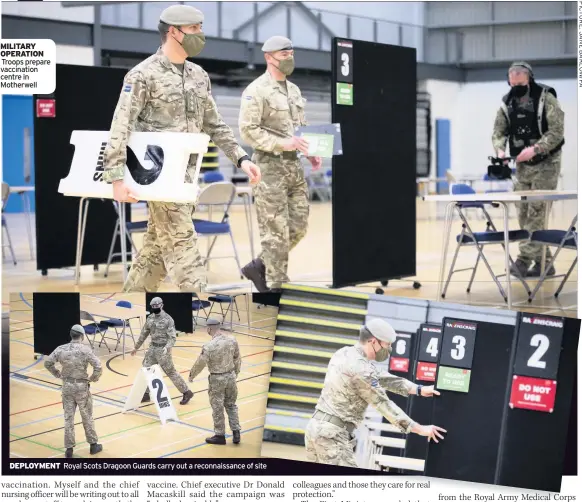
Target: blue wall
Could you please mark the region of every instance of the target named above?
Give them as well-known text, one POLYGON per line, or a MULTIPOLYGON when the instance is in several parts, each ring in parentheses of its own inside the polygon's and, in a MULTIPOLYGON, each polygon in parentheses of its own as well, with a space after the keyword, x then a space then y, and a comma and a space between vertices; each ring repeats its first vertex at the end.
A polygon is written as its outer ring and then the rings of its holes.
MULTIPOLYGON (((34 141, 33 118, 33 96, 26 96, 3 95, 2 100, 2 137, 3 153, 2 157, 3 171, 3 181, 12 186, 34 185, 34 141), (25 183, 24 178, 24 128, 30 129, 30 139, 31 179, 29 183, 25 183)), ((20 195, 12 194, 4 212, 22 212, 22 203, 20 195)), ((29 197, 32 212, 34 211, 35 203, 34 192, 30 192, 29 197)))
MULTIPOLYGON (((436 119, 436 176, 440 178, 446 177, 446 172, 451 169, 450 146, 450 120, 446 119, 436 119)), ((437 193, 442 194, 448 193, 448 182, 437 182, 437 193)))

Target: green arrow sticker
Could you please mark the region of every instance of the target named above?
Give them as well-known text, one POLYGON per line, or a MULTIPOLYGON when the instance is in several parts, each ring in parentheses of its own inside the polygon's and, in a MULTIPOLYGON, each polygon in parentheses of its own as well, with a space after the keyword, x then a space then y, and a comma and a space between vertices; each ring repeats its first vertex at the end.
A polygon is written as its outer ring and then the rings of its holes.
POLYGON ((447 390, 459 392, 468 393, 471 374, 471 370, 440 366, 438 371, 437 390, 447 390))

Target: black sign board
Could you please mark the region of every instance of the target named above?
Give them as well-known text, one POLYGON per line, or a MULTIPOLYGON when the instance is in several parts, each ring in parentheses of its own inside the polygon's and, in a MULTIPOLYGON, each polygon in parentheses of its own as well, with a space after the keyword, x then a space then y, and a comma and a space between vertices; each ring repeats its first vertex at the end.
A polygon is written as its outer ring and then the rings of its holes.
POLYGON ((353 45, 351 41, 337 40, 337 64, 336 81, 344 83, 353 83, 353 45))
POLYGON ((436 363, 438 360, 438 355, 440 350, 442 337, 442 326, 422 324, 420 330, 420 340, 418 360, 425 362, 431 362, 436 363))
POLYGON ((515 375, 534 377, 553 380, 557 378, 564 327, 564 322, 562 318, 546 316, 542 317, 522 314, 518 334, 518 341, 514 366, 515 375))
POLYGON ((444 318, 443 323, 442 346, 440 355, 439 364, 444 366, 458 368, 471 369, 472 365, 477 327, 477 323, 460 320, 455 320, 444 318))

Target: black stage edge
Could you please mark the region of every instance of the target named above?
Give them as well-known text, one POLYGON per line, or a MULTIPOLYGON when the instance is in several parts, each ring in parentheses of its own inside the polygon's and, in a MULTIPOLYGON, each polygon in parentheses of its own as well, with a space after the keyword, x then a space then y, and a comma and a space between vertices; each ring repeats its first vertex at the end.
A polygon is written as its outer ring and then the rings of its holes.
MULTIPOLYGON (((119 476, 202 475, 214 476, 222 474, 232 476, 246 476, 250 475, 271 476, 369 476, 395 475, 394 473, 356 468, 343 467, 271 458, 257 459, 219 459, 215 458, 185 459, 158 458, 135 461, 128 459, 107 459, 101 460, 85 459, 9 459, 4 455, 2 466, 2 475, 52 476, 119 475, 119 476)), ((4 442, 6 448, 8 443, 4 442)))
MULTIPOLYGON (((126 69, 56 64, 56 91, 50 95, 34 95, 34 152, 37 254, 37 270, 47 271, 53 269, 75 266, 80 197, 66 197, 58 191, 59 181, 68 175, 75 148, 70 143, 71 135, 74 130, 109 131, 122 86, 126 69), (56 116, 52 118, 36 118, 36 99, 55 99, 56 116)), ((92 199, 89 205, 85 240, 81 265, 96 265, 106 263, 117 217, 112 200, 92 199)), ((130 221, 131 207, 128 203, 126 209, 127 220, 130 221)), ((114 251, 120 252, 120 242, 118 238, 114 251)), ((122 258, 118 256, 112 260, 117 263, 122 258)), ((100 159, 95 158, 95 170, 100 159)))
POLYGON ((81 323, 80 318, 80 293, 57 293, 39 292, 33 294, 33 337, 35 354, 49 355, 59 346, 71 342, 70 333, 71 327, 76 324, 87 324, 87 320, 81 323))
POLYGON ((279 307, 281 297, 281 293, 252 293, 252 302, 256 304, 277 307, 279 307))
POLYGON ((343 154, 332 158, 332 190, 333 288, 339 288, 378 281, 397 279, 416 275, 416 156, 417 116, 416 49, 355 40, 334 38, 332 42, 332 122, 341 124, 343 154), (350 84, 353 91, 353 104, 337 104, 340 97, 350 84))

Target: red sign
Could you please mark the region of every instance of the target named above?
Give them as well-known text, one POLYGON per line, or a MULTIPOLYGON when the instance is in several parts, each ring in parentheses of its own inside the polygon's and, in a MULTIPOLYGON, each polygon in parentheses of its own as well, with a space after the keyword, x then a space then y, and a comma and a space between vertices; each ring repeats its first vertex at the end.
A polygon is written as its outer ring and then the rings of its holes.
POLYGON ((424 362, 419 361, 417 365, 416 380, 434 382, 436 377, 437 365, 436 363, 424 362))
POLYGON ((392 371, 404 372, 408 372, 409 364, 409 359, 405 358, 397 358, 391 357, 390 360, 390 365, 389 369, 392 371))
POLYGON ((54 99, 36 99, 36 111, 37 117, 41 118, 44 117, 53 118, 56 116, 55 101, 54 99))
POLYGON ((553 413, 556 392, 557 382, 553 380, 526 377, 514 375, 513 377, 512 388, 509 405, 512 408, 517 408, 553 413))

